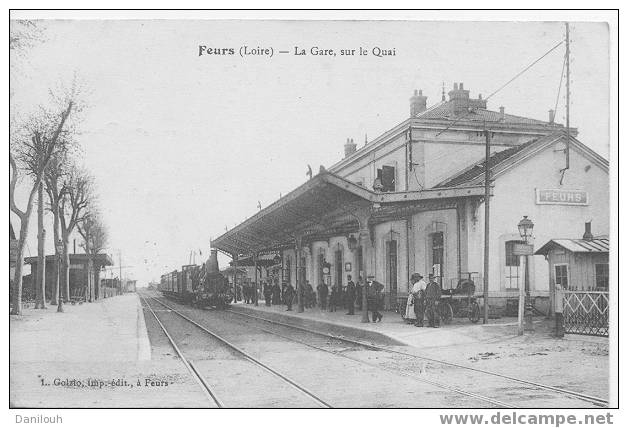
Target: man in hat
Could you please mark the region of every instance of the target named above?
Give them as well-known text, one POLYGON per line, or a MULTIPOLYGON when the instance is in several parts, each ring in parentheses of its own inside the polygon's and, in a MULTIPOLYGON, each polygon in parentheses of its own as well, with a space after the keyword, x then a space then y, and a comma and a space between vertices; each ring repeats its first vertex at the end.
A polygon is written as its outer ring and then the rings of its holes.
POLYGON ((346 295, 348 311, 347 315, 354 315, 354 308, 355 294, 356 290, 355 288, 355 284, 352 280, 352 276, 351 275, 347 275, 347 286, 346 295))
POLYGON ((284 305, 285 303, 287 307, 286 311, 292 311, 292 307, 294 296, 295 291, 294 288, 291 283, 287 282, 289 283, 284 283, 284 287, 282 292, 284 300, 284 305))
POLYGON ((423 327, 423 323, 425 310, 425 292, 427 285, 422 275, 418 273, 414 273, 411 277, 412 287, 410 292, 413 298, 414 308, 414 312, 416 319, 415 326, 419 327, 423 327))
POLYGON ((425 290, 427 315, 429 327, 440 327, 440 318, 438 310, 438 304, 441 297, 441 289, 440 284, 436 282, 434 275, 431 272, 428 276, 429 278, 429 282, 425 290))

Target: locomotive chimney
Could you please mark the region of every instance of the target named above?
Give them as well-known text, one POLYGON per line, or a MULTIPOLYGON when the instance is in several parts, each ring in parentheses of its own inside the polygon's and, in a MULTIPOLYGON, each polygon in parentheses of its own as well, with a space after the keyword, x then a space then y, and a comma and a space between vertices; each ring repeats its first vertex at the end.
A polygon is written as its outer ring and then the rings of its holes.
POLYGON ((218 261, 217 256, 217 250, 215 249, 211 249, 210 252, 210 256, 207 262, 206 269, 208 274, 209 273, 218 273, 219 271, 218 261))

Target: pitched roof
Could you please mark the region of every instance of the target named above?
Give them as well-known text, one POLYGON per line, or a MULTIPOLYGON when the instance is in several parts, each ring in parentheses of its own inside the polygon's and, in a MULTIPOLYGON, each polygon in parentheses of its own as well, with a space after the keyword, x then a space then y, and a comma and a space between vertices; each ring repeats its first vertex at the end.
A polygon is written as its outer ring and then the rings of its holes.
MULTIPOLYGON (((456 120, 460 122, 500 122, 506 124, 533 125, 543 125, 550 126, 550 122, 508 114, 503 115, 499 112, 481 108, 476 108, 461 115, 454 114, 452 101, 445 101, 435 105, 416 116, 416 119, 437 120, 456 120)), ((563 126, 554 124, 553 126, 563 126)))
POLYGON ((559 246, 573 253, 609 253, 609 242, 608 238, 597 238, 589 240, 581 239, 554 239, 549 241, 534 253, 537 255, 546 255, 549 251, 557 246, 559 246))
MULTIPOLYGON (((453 187, 465 184, 474 179, 483 175, 485 171, 485 166, 486 162, 484 161, 464 170, 449 178, 435 187, 453 187)), ((539 139, 537 138, 515 147, 508 148, 508 149, 493 153, 489 158, 489 168, 492 170, 499 165, 512 157, 526 148, 536 143, 539 139)))

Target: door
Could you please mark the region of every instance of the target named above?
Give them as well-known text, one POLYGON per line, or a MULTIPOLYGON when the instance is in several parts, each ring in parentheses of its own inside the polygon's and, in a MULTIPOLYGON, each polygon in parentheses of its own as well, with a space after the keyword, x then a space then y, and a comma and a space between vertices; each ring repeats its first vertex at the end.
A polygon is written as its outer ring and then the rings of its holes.
POLYGON ((393 307, 396 302, 397 298, 397 290, 398 286, 397 279, 398 281, 397 268, 398 261, 397 258, 397 241, 394 240, 386 242, 386 253, 387 269, 387 273, 386 277, 389 289, 389 307, 393 307))
POLYGON ((432 272, 436 278, 436 280, 442 288, 442 280, 444 268, 444 236, 443 232, 436 232, 431 235, 432 257, 432 272))
POLYGON ((342 288, 343 280, 342 282, 343 275, 342 252, 341 250, 337 250, 336 252, 335 250, 335 285, 337 285, 339 290, 343 289, 342 288))

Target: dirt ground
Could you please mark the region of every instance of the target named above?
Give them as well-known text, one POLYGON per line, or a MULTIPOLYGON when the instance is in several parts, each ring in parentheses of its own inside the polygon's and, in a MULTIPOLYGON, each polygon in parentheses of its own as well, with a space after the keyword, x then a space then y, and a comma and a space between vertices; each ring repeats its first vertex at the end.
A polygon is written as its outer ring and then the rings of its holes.
MULTIPOLYGON (((400 355, 368 350, 312 334, 259 321, 246 320, 235 314, 182 307, 170 302, 191 317, 305 386, 335 407, 492 407, 489 403, 456 393, 425 382, 439 382, 522 407, 593 407, 590 403, 481 374, 400 355), (274 335, 268 329, 287 337, 274 335), (351 358, 370 363, 365 365, 351 358), (313 349, 319 346, 327 351, 313 349)), ((135 360, 137 353, 132 346, 116 347, 111 339, 96 350, 98 339, 82 347, 75 343, 49 349, 50 335, 62 336, 72 329, 95 329, 96 335, 106 335, 116 329, 114 310, 107 305, 107 318, 93 325, 76 325, 78 318, 67 317, 66 332, 51 321, 57 315, 51 311, 26 313, 24 317, 11 317, 10 405, 14 407, 212 407, 200 387, 187 371, 149 311, 140 308, 141 326, 145 325, 150 343, 150 360, 135 360)), ((552 337, 549 322, 537 320, 534 333, 516 337, 513 325, 492 326, 485 329, 451 325, 419 332, 422 336, 416 346, 393 346, 389 348, 576 391, 608 399, 609 348, 607 339, 576 336, 559 339, 552 337), (465 343, 441 345, 451 341, 430 341, 430 337, 449 334, 455 337, 467 334, 465 343)), ((309 407, 317 404, 264 370, 240 357, 166 309, 155 307, 162 321, 170 329, 182 351, 192 360, 228 407, 309 407)), ((67 308, 76 314, 94 308, 67 308)), ((132 339, 129 333, 124 340, 132 339)))

